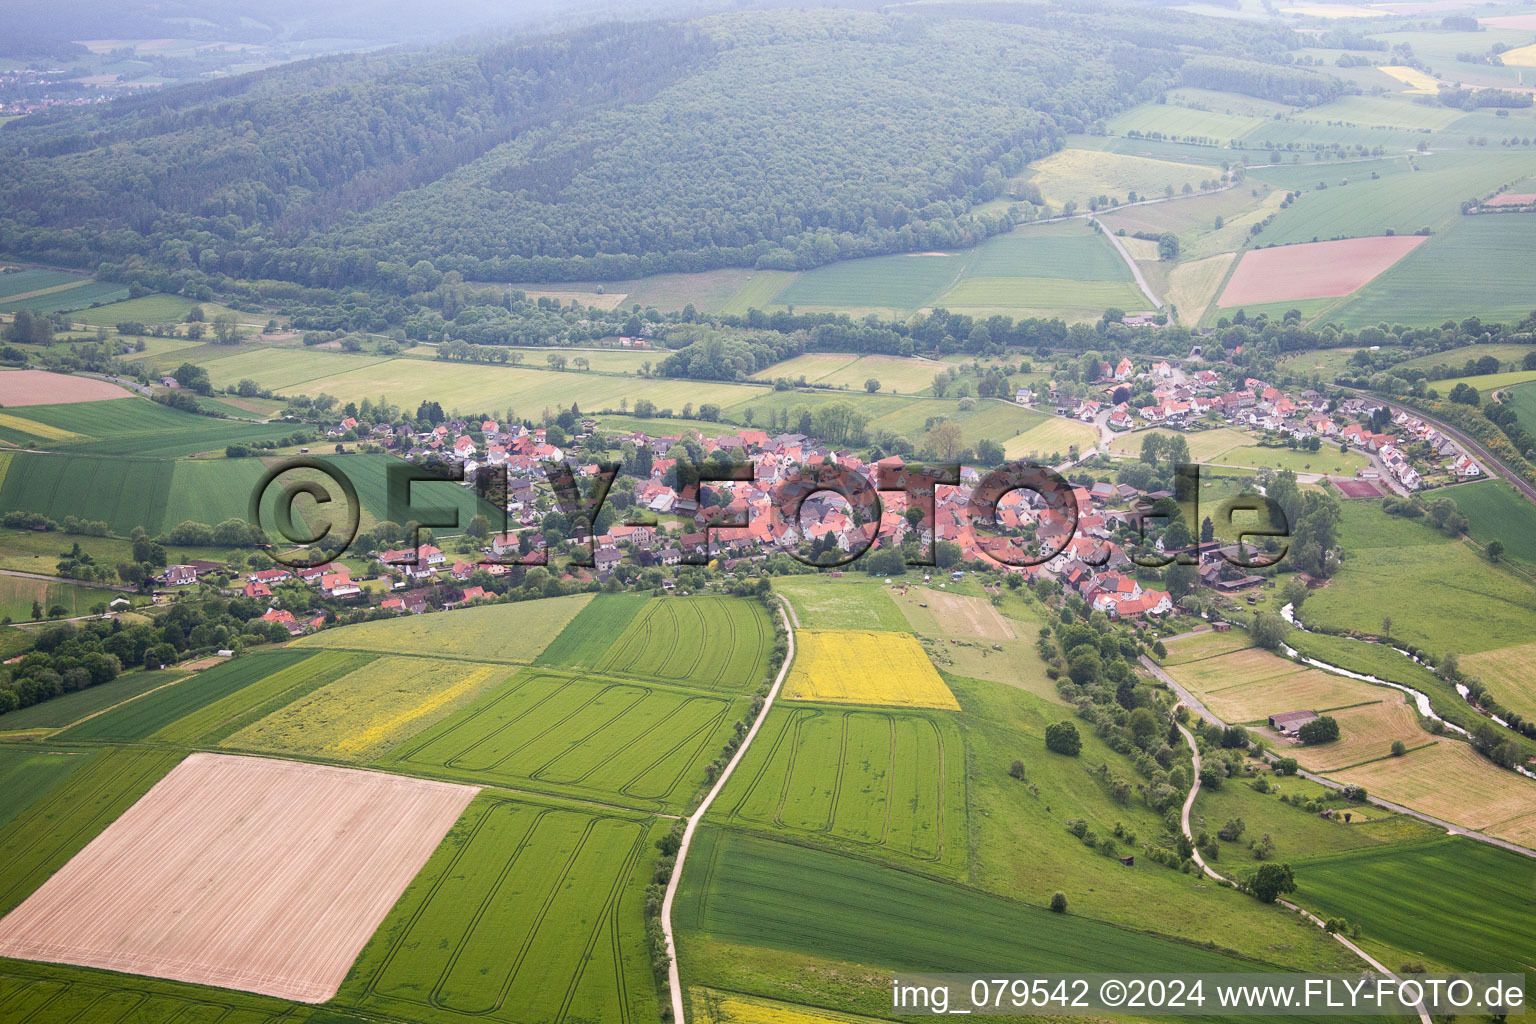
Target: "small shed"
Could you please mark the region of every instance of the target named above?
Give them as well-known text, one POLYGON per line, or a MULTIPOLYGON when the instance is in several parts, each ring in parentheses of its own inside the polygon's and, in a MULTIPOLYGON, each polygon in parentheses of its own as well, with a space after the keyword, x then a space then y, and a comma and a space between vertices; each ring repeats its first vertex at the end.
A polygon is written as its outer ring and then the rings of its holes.
POLYGON ((1268 716, 1268 723, 1270 727, 1283 735, 1292 736, 1306 723, 1314 720, 1318 717, 1314 710, 1299 710, 1276 714, 1268 716))

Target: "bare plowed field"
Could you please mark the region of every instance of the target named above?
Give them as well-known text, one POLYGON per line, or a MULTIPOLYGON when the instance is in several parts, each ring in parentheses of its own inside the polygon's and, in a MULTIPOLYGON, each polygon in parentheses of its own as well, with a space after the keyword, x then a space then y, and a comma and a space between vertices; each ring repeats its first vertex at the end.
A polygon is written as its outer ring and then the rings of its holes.
POLYGON ((1250 304, 1346 296, 1364 286, 1426 240, 1424 236, 1381 236, 1280 246, 1250 251, 1244 255, 1222 293, 1218 305, 1226 308, 1250 304))
POLYGON ((249 991, 313 1004, 333 997, 361 949, 477 791, 472 787, 289 761, 194 752, 0 922, 0 956, 71 964, 249 991))
POLYGON ((102 380, 37 370, 18 370, 0 373, 0 406, 9 407, 87 402, 125 398, 127 394, 124 389, 102 380))

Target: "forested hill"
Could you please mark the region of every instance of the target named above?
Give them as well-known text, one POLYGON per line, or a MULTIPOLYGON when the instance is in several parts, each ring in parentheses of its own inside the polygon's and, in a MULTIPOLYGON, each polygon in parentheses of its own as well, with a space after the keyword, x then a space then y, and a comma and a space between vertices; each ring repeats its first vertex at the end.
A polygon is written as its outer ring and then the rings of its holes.
POLYGON ((0 251, 123 274, 150 265, 189 279, 231 277, 406 288, 409 268, 422 258, 472 279, 535 280, 610 278, 729 265, 803 268, 846 257, 964 245, 1011 223, 1003 208, 978 216, 973 207, 1003 195, 1004 180, 1075 132, 1174 83, 1185 60, 1204 51, 1271 57, 1287 43, 1281 32, 1144 9, 1076 8, 1070 17, 1047 6, 961 5, 920 16, 841 11, 749 12, 681 22, 610 25, 534 40, 317 60, 242 78, 134 97, 102 108, 26 118, 0 130, 0 251))

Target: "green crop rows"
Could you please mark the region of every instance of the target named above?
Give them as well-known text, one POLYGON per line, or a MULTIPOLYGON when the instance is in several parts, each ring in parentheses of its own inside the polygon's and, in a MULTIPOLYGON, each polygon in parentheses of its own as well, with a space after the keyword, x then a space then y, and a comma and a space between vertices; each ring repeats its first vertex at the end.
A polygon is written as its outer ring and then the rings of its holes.
POLYGON ((648 854, 648 824, 643 820, 542 807, 483 794, 469 807, 364 950, 337 999, 364 1009, 421 1020, 463 1013, 492 1021, 528 1024, 557 1021, 647 1021, 656 1019, 651 972, 641 932, 640 889, 648 879, 637 872, 648 854))
POLYGON ((478 782, 541 789, 676 810, 704 779, 699 767, 725 743, 725 728, 734 703, 729 698, 643 685, 593 680, 547 671, 527 670, 494 693, 429 730, 389 755, 388 761, 478 782))
POLYGON ((654 600, 613 644, 596 669, 601 673, 629 675, 739 692, 751 690, 762 682, 774 635, 763 609, 749 601, 719 597, 674 597, 654 600))
POLYGON ((965 814, 963 748, 958 732, 940 716, 892 712, 810 708, 774 710, 719 802, 727 819, 756 827, 825 836, 835 841, 928 861, 961 862, 966 855, 962 838, 965 814))

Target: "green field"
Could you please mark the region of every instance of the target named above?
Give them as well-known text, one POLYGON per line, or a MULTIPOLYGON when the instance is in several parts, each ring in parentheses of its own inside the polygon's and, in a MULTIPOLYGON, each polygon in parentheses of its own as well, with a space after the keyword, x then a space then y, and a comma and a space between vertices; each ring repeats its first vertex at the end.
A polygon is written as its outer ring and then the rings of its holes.
POLYGON ((0 732, 36 729, 60 729, 172 682, 187 677, 190 673, 173 669, 158 671, 131 670, 108 682, 70 693, 0 716, 0 732))
POLYGON ((718 597, 667 597, 653 600, 615 640, 596 668, 596 672, 640 677, 716 690, 749 692, 765 681, 774 634, 772 626, 761 606, 745 599, 718 597))
MULTIPOLYGON (((1417 172, 1401 159, 1379 167, 1380 179, 1372 180, 1366 164, 1314 168, 1300 198, 1257 238, 1264 245, 1380 235, 1392 230, 1405 236, 1427 226, 1440 234, 1463 220, 1479 220, 1460 215, 1459 203, 1468 196, 1482 195, 1530 170, 1531 157, 1518 154, 1499 153, 1470 155, 1457 153, 1420 157, 1417 172), (1319 182, 1326 182, 1327 190, 1316 190, 1319 182)), ((1261 166, 1253 170, 1255 176, 1278 183, 1297 172, 1288 169, 1271 173, 1261 166)), ((1442 288, 1442 296, 1455 290, 1442 288)), ((1510 215, 1519 222, 1521 215, 1510 215)))
POLYGON ((1172 187, 1176 193, 1186 184, 1193 187, 1212 176, 1208 167, 1119 154, 1098 150, 1067 148, 1033 164, 1026 180, 1038 187, 1046 201, 1059 204, 1075 200, 1082 209, 1091 200, 1103 195, 1124 202, 1132 191, 1142 198, 1163 198, 1165 188, 1172 187))
POLYGON ((1476 361, 1488 355, 1507 363, 1512 362, 1518 366, 1526 355, 1536 349, 1531 344, 1496 343, 1467 345, 1405 360, 1392 366, 1394 371, 1413 368, 1429 370, 1441 365, 1460 372, 1468 360, 1476 361))
POLYGON ((1439 391, 1442 396, 1446 395, 1460 383, 1465 383, 1487 396, 1493 391, 1536 381, 1536 370, 1521 370, 1460 377, 1432 382, 1431 387, 1439 391))
MULTIPOLYGON (((19 272, 0 274, 0 303, 4 303, 14 297, 48 289, 80 286, 90 279, 86 275, 69 271, 38 269, 26 269, 19 272)), ((0 305, 0 309, 9 311, 9 307, 0 305)))
POLYGON ((231 735, 298 699, 369 663, 373 656, 339 651, 327 651, 307 656, 299 660, 266 658, 264 666, 268 671, 256 681, 200 705, 168 724, 147 735, 153 741, 188 746, 207 746, 220 743, 231 735))
POLYGON ((576 615, 534 661, 533 665, 578 670, 595 668, 616 637, 623 633, 648 602, 649 598, 642 594, 598 594, 576 615))
POLYGON ((125 297, 130 293, 127 286, 112 282, 100 282, 85 280, 75 286, 25 297, 21 295, 6 299, 0 299, 0 311, 7 312, 26 310, 36 313, 46 313, 82 309, 95 303, 112 302, 125 297))
POLYGON ((1511 387, 1503 391, 1501 400, 1515 409, 1520 425, 1528 431, 1536 430, 1536 384, 1529 383, 1511 387))
POLYGON ((90 754, 83 752, 45 751, 10 745, 0 746, 0 829, 5 826, 75 770, 90 761, 90 754))
POLYGON ((801 837, 808 834, 864 852, 910 858, 963 870, 967 853, 965 842, 964 744, 953 724, 943 715, 796 706, 793 710, 774 709, 716 805, 713 814, 724 822, 801 837))
POLYGON ((1465 544, 1447 537, 1421 522, 1389 518, 1375 502, 1343 502, 1340 541, 1349 556, 1329 586, 1312 593, 1300 612, 1305 623, 1377 635, 1384 616, 1391 616, 1393 637, 1441 654, 1451 651, 1467 654, 1525 642, 1536 633, 1536 590, 1507 571, 1498 570, 1465 544))
POLYGON ((326 652, 327 661, 315 667, 327 676, 293 687, 257 710, 268 713, 241 717, 250 723, 233 731, 221 727, 222 746, 237 750, 264 750, 295 755, 367 763, 390 748, 449 716, 507 678, 511 670, 504 665, 422 657, 390 656, 357 659, 345 666, 330 660, 341 652, 326 652))
MULTIPOLYGON (((137 397, 97 402, 30 406, 6 410, 6 415, 33 421, 50 428, 72 432, 81 437, 47 442, 46 447, 68 453, 169 458, 221 450, 230 443, 278 439, 294 432, 292 424, 261 424, 212 418, 181 412, 137 397)), ((36 436, 0 426, 0 439, 36 447, 36 436)))
POLYGON ((705 829, 697 835, 673 915, 688 982, 781 996, 780 984, 810 994, 798 985, 804 966, 781 981, 756 966, 759 955, 771 966, 770 949, 801 955, 824 971, 846 963, 853 978, 875 974, 882 984, 816 987, 813 997, 841 1009, 868 1010, 888 1002, 888 971, 984 972, 1001 963, 1026 963, 1036 971, 1261 971, 1264 966, 1225 953, 1070 914, 1061 915, 969 888, 864 861, 721 829, 705 829))
POLYGON ((1146 103, 1119 114, 1107 123, 1108 130, 1117 135, 1124 135, 1132 130, 1146 134, 1156 133, 1175 138, 1194 138, 1210 140, 1222 146, 1235 139, 1240 139, 1264 123, 1265 118, 1254 114, 1233 114, 1166 104, 1146 103))
POLYGON ((802 273, 774 298, 775 305, 817 309, 830 308, 882 309, 897 311, 912 311, 935 300, 964 271, 965 255, 952 253, 931 253, 884 256, 838 262, 802 273))
POLYGON ((886 584, 853 578, 838 580, 819 574, 799 576, 785 576, 774 579, 774 590, 788 598, 800 622, 821 629, 911 631, 907 621, 888 593, 886 584))
POLYGON ((188 312, 195 306, 203 308, 205 323, 211 323, 216 315, 227 312, 233 313, 245 322, 264 322, 268 318, 262 314, 240 313, 215 303, 198 301, 179 295, 159 293, 113 303, 89 309, 83 309, 73 315, 70 320, 90 325, 112 327, 121 322, 136 322, 150 325, 183 323, 188 312))
POLYGON ((287 1002, 232 990, 190 985, 144 977, 98 971, 65 965, 6 960, 0 970, 0 987, 10 1019, 35 1024, 72 1024, 89 1021, 93 1024, 137 1024, 144 1021, 219 1022, 226 1024, 298 1024, 308 1018, 306 1010, 287 1002))
MULTIPOLYGON (((90 614, 95 605, 108 603, 122 594, 112 590, 12 576, 0 576, 0 617, 20 622, 33 620, 34 602, 40 604, 46 617, 54 607, 64 607, 68 617, 90 614)), ((68 554, 69 541, 59 543, 59 555, 68 554)), ((54 568, 50 562, 43 571, 50 571, 54 568)))
POLYGON ((162 460, 126 460, 118 457, 17 452, 12 455, 9 467, 0 486, 0 507, 41 513, 58 522, 69 516, 105 521, 119 536, 127 536, 136 527, 142 526, 152 535, 160 532, 172 491, 173 462, 162 460))
POLYGON ((591 599, 591 595, 582 594, 526 602, 465 608, 446 612, 376 621, 318 632, 294 642, 299 648, 327 648, 431 656, 444 656, 477 661, 522 664, 530 663, 591 599))
MULTIPOLYGON (((1536 308, 1536 283, 1522 270, 1536 218, 1529 214, 1464 217, 1423 244, 1365 287, 1329 316, 1346 325, 1367 325, 1383 321, 1413 324, 1439 324, 1445 320, 1477 315, 1487 322, 1498 320, 1517 322, 1536 308)), ((1435 387, 1448 394, 1449 382, 1435 382, 1435 387)))
POLYGON ((729 734, 729 726, 745 709, 730 698, 642 684, 589 679, 550 670, 526 670, 490 694, 390 753, 384 763, 432 774, 488 784, 538 790, 664 810, 679 810, 705 780, 702 765, 720 751, 729 734))
POLYGON ((1498 539, 1505 545, 1505 556, 1536 564, 1536 506, 1502 480, 1491 479, 1452 488, 1445 492, 1468 518, 1470 537, 1485 547, 1491 540, 1498 539))
POLYGON ((650 880, 650 824, 645 820, 517 802, 486 793, 474 800, 363 950, 336 999, 337 1004, 398 1020, 475 1019, 516 1024, 541 1024, 548 1021, 650 1021, 658 1018, 653 978, 643 937, 642 890, 650 880))
POLYGON ((0 830, 0 912, 8 913, 154 784, 181 759, 181 753, 147 750, 115 749, 100 752, 75 769, 62 782, 0 830))
POLYGON ((65 739, 89 741, 112 740, 131 742, 143 740, 184 717, 268 676, 296 665, 313 656, 311 652, 284 649, 252 653, 200 672, 185 682, 151 693, 77 725, 60 736, 65 739))
POLYGON ((1529 859, 1472 840, 1454 837, 1417 845, 1363 851, 1307 861, 1294 866, 1299 889, 1293 899, 1323 916, 1341 916, 1361 923, 1367 937, 1393 946, 1405 953, 1459 970, 1525 972, 1536 968, 1536 938, 1525 924, 1525 910, 1536 882, 1536 865, 1529 859))

